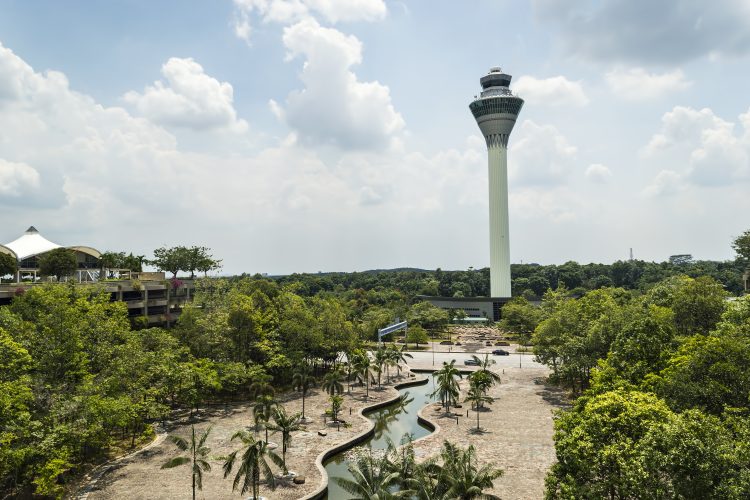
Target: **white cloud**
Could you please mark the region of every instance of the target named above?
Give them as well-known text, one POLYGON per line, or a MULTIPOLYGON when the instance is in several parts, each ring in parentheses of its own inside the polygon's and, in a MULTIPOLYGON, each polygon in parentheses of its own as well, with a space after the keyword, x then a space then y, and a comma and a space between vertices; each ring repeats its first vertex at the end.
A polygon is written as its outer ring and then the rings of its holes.
POLYGON ((691 86, 692 82, 687 80, 682 70, 678 69, 664 73, 649 73, 643 68, 617 68, 605 74, 606 81, 613 93, 619 97, 629 100, 646 100, 656 98, 666 94, 685 90, 691 86))
POLYGON ((563 76, 557 76, 544 79, 539 79, 529 76, 522 76, 515 82, 513 86, 518 95, 531 104, 541 105, 564 106, 562 105, 575 106, 585 106, 589 101, 580 82, 572 81, 563 76))
POLYGON ((509 175, 512 183, 520 185, 546 185, 550 186, 562 184, 566 181, 573 167, 573 160, 578 149, 569 143, 559 130, 551 125, 539 125, 530 120, 525 120, 521 125, 508 154, 509 160, 509 175))
POLYGON ((264 22, 273 22, 285 24, 291 24, 310 17, 323 20, 332 24, 343 22, 368 21, 378 21, 384 19, 387 13, 387 8, 384 0, 233 0, 237 10, 234 23, 235 35, 249 43, 251 30, 250 20, 252 15, 256 15, 264 22))
POLYGON ((556 0, 534 0, 534 9, 537 17, 556 27, 552 32, 554 44, 562 46, 567 52, 587 61, 596 60, 610 64, 614 61, 626 61, 638 64, 663 64, 674 65, 697 58, 744 55, 750 54, 750 31, 746 28, 750 22, 750 5, 744 0, 714 0, 709 4, 702 0, 681 0, 677 8, 673 2, 646 0, 604 0, 596 2, 575 2, 556 0))
POLYGON ((247 122, 238 118, 233 103, 233 86, 226 82, 221 82, 205 73, 203 67, 191 58, 178 58, 172 57, 162 67, 162 73, 167 82, 157 81, 151 86, 147 86, 142 94, 131 90, 123 96, 123 100, 134 107, 139 113, 154 122, 162 125, 200 130, 224 129, 242 133, 247 130, 247 122))
POLYGON ((32 167, 24 163, 10 162, 0 158, 0 203, 6 198, 19 198, 39 189, 40 183, 39 173, 32 167))
POLYGON ((288 60, 300 56, 306 59, 301 75, 304 89, 292 91, 287 97, 285 108, 271 102, 271 108, 277 116, 283 116, 287 124, 295 130, 302 142, 312 144, 330 144, 346 149, 381 149, 388 146, 404 127, 404 120, 394 108, 388 87, 378 82, 360 82, 350 67, 361 62, 362 43, 355 37, 346 35, 335 29, 321 27, 315 20, 307 19, 284 29, 283 41, 288 51, 288 60))
POLYGON ((722 186, 750 179, 750 138, 747 115, 740 115, 740 120, 745 129, 743 135, 739 137, 734 133, 734 124, 719 117, 709 108, 698 110, 688 107, 677 106, 663 115, 661 130, 654 135, 644 150, 648 158, 666 154, 671 162, 685 164, 684 175, 685 179, 696 185, 707 186, 722 186))
POLYGON ((672 170, 661 170, 654 178, 648 186, 643 190, 643 194, 649 197, 655 197, 674 194, 683 190, 684 188, 684 182, 680 174, 672 170))
POLYGON ((585 175, 588 179, 596 183, 607 183, 612 176, 612 171, 606 166, 602 164, 591 164, 586 170, 585 175))

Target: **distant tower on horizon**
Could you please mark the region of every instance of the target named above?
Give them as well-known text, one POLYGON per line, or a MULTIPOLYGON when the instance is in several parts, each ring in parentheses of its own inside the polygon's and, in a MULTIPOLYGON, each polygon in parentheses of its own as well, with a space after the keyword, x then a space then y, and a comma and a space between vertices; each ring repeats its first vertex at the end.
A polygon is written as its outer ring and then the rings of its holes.
POLYGON ((507 146, 510 134, 524 103, 523 99, 513 95, 509 87, 512 76, 503 72, 500 67, 492 67, 488 74, 480 78, 482 93, 469 106, 486 141, 488 153, 489 196, 490 254, 491 297, 503 298, 511 296, 508 191, 507 168, 507 146))

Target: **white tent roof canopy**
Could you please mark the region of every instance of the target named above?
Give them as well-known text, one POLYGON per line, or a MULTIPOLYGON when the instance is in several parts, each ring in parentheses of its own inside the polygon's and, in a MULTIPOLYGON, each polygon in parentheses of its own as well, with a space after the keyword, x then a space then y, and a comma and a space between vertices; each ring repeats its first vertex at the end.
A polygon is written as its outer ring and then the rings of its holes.
MULTIPOLYGON (((11 242, 4 245, 4 247, 10 250, 14 253, 18 260, 23 260, 27 258, 36 256, 57 248, 61 248, 61 246, 48 240, 42 236, 34 226, 30 226, 22 236, 11 242)), ((71 246, 70 249, 76 251, 88 254, 96 258, 100 258, 100 252, 93 248, 85 246, 71 246)))

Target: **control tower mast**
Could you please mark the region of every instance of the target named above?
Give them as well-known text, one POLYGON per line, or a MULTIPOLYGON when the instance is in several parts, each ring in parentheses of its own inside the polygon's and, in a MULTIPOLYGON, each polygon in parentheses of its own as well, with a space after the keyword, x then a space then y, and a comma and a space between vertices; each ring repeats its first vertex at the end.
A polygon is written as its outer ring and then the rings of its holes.
POLYGON ((511 297, 508 192, 507 169, 507 146, 509 137, 524 103, 523 99, 513 95, 509 87, 512 76, 506 74, 498 67, 492 67, 488 74, 480 79, 482 90, 480 97, 474 100, 469 106, 486 141, 488 151, 490 250, 491 297, 511 297))

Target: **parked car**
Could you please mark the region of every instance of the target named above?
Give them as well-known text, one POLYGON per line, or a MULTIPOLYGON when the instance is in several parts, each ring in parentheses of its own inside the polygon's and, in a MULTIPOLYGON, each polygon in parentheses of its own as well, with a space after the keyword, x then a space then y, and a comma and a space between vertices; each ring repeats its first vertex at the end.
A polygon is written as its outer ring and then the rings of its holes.
POLYGON ((440 345, 453 345, 453 342, 449 340, 445 340, 440 342, 440 345))
POLYGON ((472 358, 468 359, 467 358, 464 362, 464 365, 471 366, 479 366, 480 363, 476 360, 472 358))
POLYGON ((508 351, 501 349, 495 349, 497 350, 493 350, 492 353, 494 355, 506 356, 510 354, 508 351))

